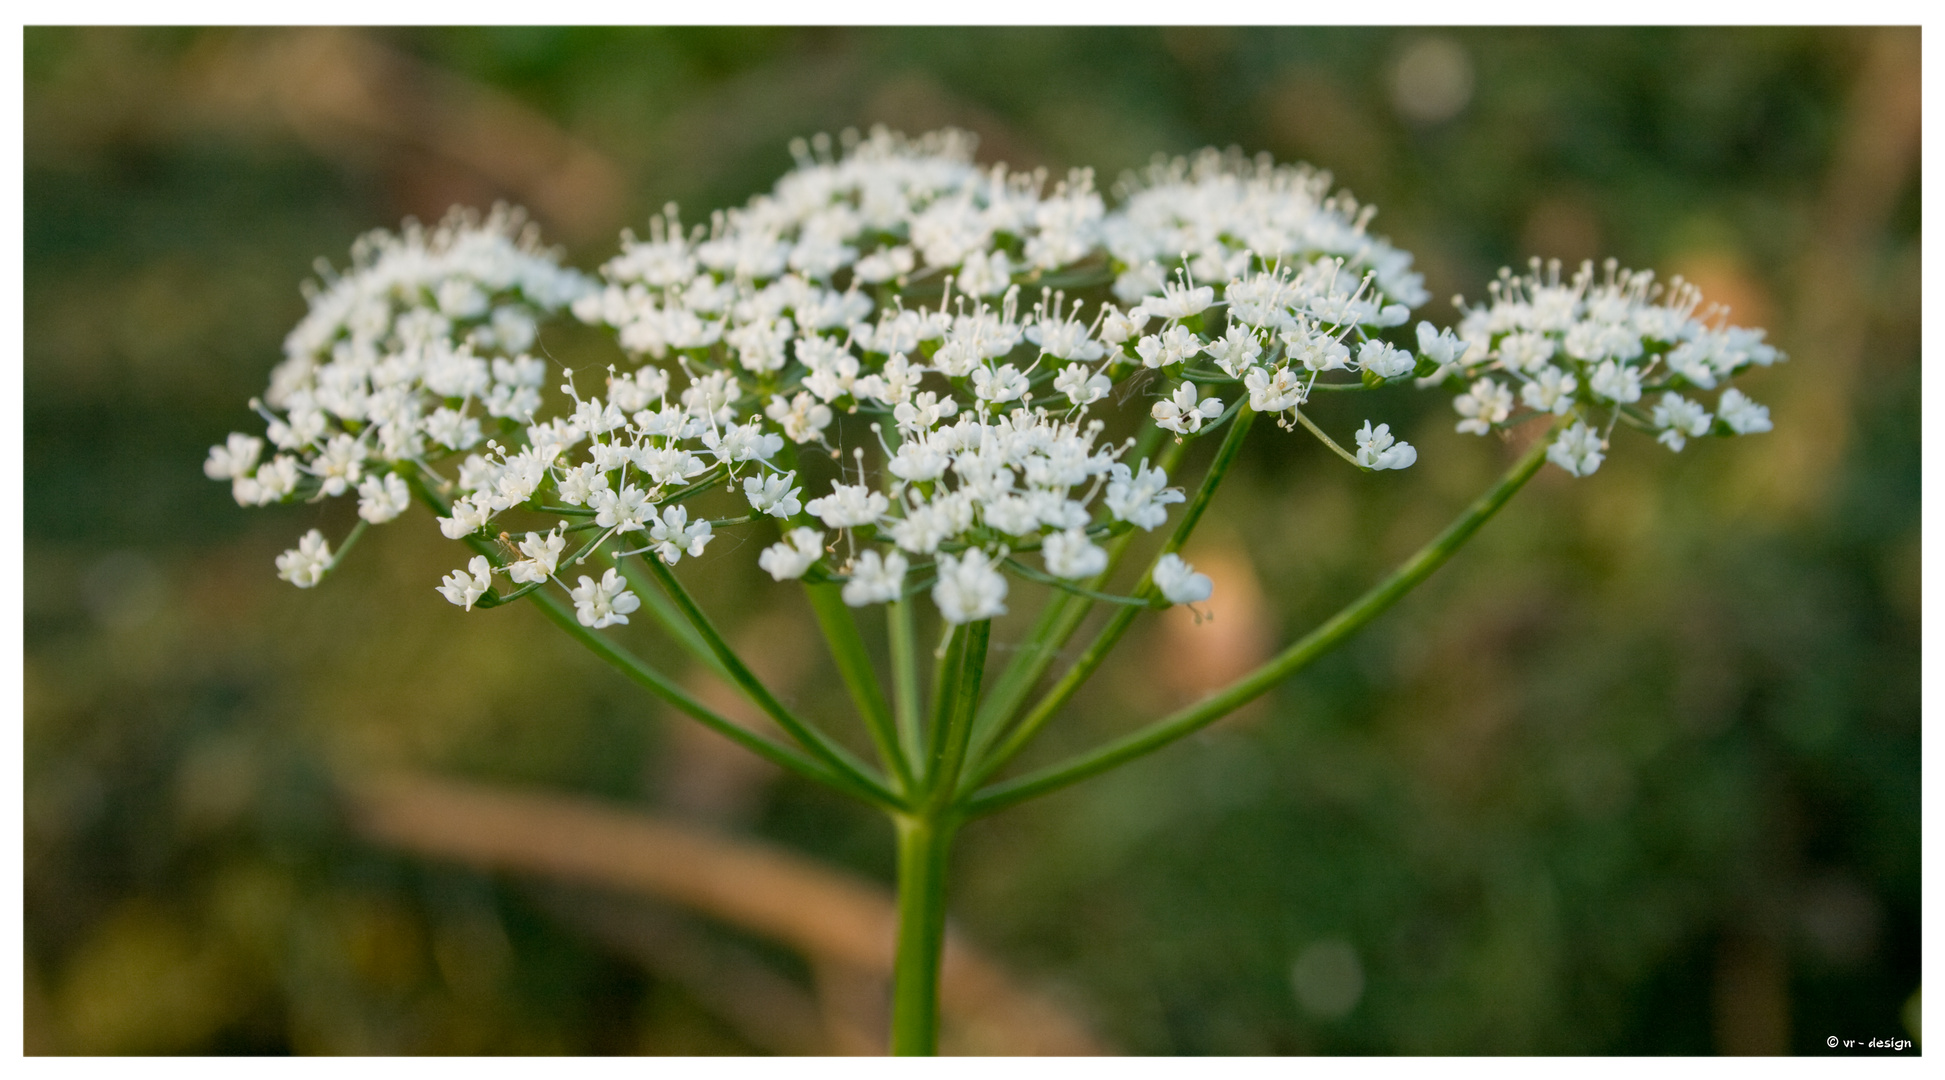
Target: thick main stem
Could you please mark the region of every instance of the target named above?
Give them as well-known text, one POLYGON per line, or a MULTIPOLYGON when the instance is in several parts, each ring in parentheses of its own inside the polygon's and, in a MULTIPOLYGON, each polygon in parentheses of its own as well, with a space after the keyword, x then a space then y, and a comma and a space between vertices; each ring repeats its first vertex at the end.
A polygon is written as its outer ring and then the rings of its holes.
POLYGON ((898 901, 899 927, 893 975, 891 1054, 905 1056, 937 1054, 939 991, 945 932, 945 887, 948 856, 956 824, 935 815, 893 815, 898 834, 898 901))
POLYGON ((893 815, 899 838, 898 886, 899 930, 894 970, 892 1052, 903 1056, 936 1054, 939 986, 944 938, 945 875, 950 842, 960 819, 949 806, 963 764, 980 692, 991 626, 987 619, 954 627, 942 656, 926 765, 918 776, 910 811, 893 815))

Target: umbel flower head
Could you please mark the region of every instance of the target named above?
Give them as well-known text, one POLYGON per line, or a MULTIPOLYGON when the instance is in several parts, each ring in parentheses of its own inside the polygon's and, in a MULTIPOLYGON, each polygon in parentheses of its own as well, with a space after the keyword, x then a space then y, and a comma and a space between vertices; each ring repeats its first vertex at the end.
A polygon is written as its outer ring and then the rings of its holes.
POLYGON ((1486 306, 1466 307, 1457 335, 1419 323, 1421 355, 1438 365, 1421 383, 1435 384, 1451 377, 1466 388, 1454 401, 1460 432, 1482 435, 1533 416, 1564 417, 1548 458, 1577 477, 1592 474, 1604 460, 1610 434, 1618 423, 1646 431, 1671 450, 1681 452, 1689 438, 1710 434, 1739 435, 1771 430, 1768 411, 1735 388, 1722 389, 1714 413, 1687 395, 1714 390, 1753 367, 1768 367, 1783 358, 1759 330, 1728 325, 1723 308, 1704 308, 1699 290, 1677 277, 1667 288, 1656 283, 1653 272, 1622 270, 1610 259, 1598 277, 1591 261, 1563 283, 1558 262, 1542 265, 1536 258, 1529 274, 1517 277, 1503 269, 1486 306))
MULTIPOLYGON (((304 588, 319 583, 364 528, 398 519, 416 494, 435 508, 441 533, 481 551, 436 588, 467 611, 548 586, 564 592, 587 627, 624 623, 640 602, 611 564, 638 553, 675 565, 733 529, 779 530, 781 540, 749 549, 772 578, 841 582, 844 603, 862 607, 927 594, 949 623, 1003 614, 1011 576, 1100 587, 1108 536, 1160 527, 1184 496, 1161 467, 1105 433, 1124 410, 1178 439, 1207 437, 1246 408, 1310 428, 1359 469, 1405 470, 1419 454, 1386 423, 1366 420, 1345 451, 1300 411, 1316 391, 1452 384, 1461 432, 1485 433, 1540 416, 1557 424, 1551 460, 1578 476, 1597 470, 1617 422, 1641 428, 1675 451, 1697 436, 1768 430, 1767 410, 1730 388, 1709 408, 1688 396, 1780 358, 1758 332, 1726 326, 1685 283, 1663 291, 1647 273, 1501 275, 1488 306, 1468 308, 1457 332, 1407 323, 1428 297, 1410 255, 1366 231, 1374 211, 1332 191, 1329 174, 1229 152, 1163 162, 1120 185, 1121 205, 1110 211, 1085 169, 1059 179, 974 163, 971 137, 947 130, 911 140, 882 130, 793 145, 798 165, 769 192, 689 226, 670 205, 592 276, 563 266, 516 210, 454 214, 435 228, 366 235, 343 272, 326 270, 260 401, 265 435, 232 434, 204 464, 245 506, 355 496, 361 521, 335 554, 317 530, 277 561, 280 575, 304 588), (561 371, 535 345, 546 322, 566 315, 613 331, 619 352, 605 372, 561 371), (748 511, 711 520, 694 507, 709 492, 727 493, 748 511)), ((1193 603, 1209 597, 1209 579, 1173 555, 1155 570, 1153 603, 1193 603)))

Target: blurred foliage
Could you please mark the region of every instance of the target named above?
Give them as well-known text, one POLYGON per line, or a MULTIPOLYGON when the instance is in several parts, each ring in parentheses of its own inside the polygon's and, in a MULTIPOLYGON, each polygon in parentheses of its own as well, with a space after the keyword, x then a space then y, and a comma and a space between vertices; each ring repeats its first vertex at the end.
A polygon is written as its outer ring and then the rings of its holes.
MULTIPOLYGON (((1231 143, 1333 168, 1446 297, 1527 256, 1600 257, 1685 273, 1793 355, 1749 387, 1776 415, 1775 434, 1669 453, 1635 437, 1582 483, 1550 470, 1422 591, 1260 707, 1136 766, 969 829, 956 868, 954 911, 974 940, 1069 1003, 1117 1047, 1141 1053, 1821 1051, 1824 1035, 1897 1035, 1920 970, 1917 33, 1829 30, 603 29, 321 32, 29 29, 26 34, 25 838, 28 1049, 37 1052, 751 1052, 683 981, 631 961, 550 907, 537 883, 464 872, 375 850, 345 824, 334 778, 398 766, 585 793, 715 820, 888 881, 889 829, 867 812, 722 758, 527 611, 461 615, 431 589, 454 556, 423 521, 375 531, 328 587, 302 594, 275 581, 271 558, 313 522, 341 535, 349 506, 242 512, 198 471, 205 447, 240 425, 302 304, 296 282, 364 229, 500 196, 527 202, 585 266, 670 198, 695 218, 771 184, 795 135, 881 122, 913 132, 951 123, 980 133, 983 159, 1120 174, 1153 154, 1231 143)), ((1497 471, 1510 449, 1457 435, 1431 394, 1362 399, 1422 449, 1410 474, 1354 475, 1305 439, 1264 431, 1189 554, 1227 567, 1208 630, 1244 653, 1300 633, 1432 533, 1497 471)), ((760 643, 806 708, 842 711, 802 605, 720 542, 692 578, 741 639, 760 643)), ((1165 619, 1134 636, 1049 741, 1074 747, 1153 714, 1158 692, 1192 695, 1224 661, 1165 619)), ((548 345, 569 362, 601 355, 566 330, 548 345)), ((1317 411, 1334 428, 1363 415, 1331 401, 1317 411)))

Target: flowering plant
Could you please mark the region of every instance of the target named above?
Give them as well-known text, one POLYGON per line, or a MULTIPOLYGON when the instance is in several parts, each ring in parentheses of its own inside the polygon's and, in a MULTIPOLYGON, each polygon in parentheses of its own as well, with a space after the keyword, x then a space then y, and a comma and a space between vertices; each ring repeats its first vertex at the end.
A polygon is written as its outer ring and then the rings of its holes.
POLYGON ((970 137, 949 130, 913 140, 882 131, 794 145, 798 165, 769 193, 687 228, 671 205, 593 276, 565 267, 517 212, 503 209, 360 239, 345 272, 326 272, 259 401, 268 439, 233 433, 204 464, 246 506, 356 494, 360 521, 336 547, 315 529, 277 559, 278 575, 303 589, 321 583, 366 529, 426 503, 443 534, 474 553, 436 591, 468 612, 528 598, 556 624, 650 692, 774 763, 884 809, 898 827, 900 923, 894 983, 893 1050, 934 1050, 947 851, 964 822, 1099 773, 1178 739, 1247 703, 1331 648, 1430 575, 1548 461, 1581 478, 1599 470, 1618 426, 1636 428, 1676 452, 1693 438, 1767 431, 1768 411, 1725 382, 1781 358, 1760 331, 1733 327, 1690 286, 1609 265, 1562 277, 1558 264, 1502 276, 1453 329, 1410 318, 1429 298, 1409 255, 1367 231, 1373 211, 1332 190, 1329 174, 1216 151, 1154 165, 1109 209, 1085 169, 1060 180, 974 164, 970 137), (1179 555, 1260 415, 1311 434, 1362 471, 1405 470, 1419 452, 1369 419, 1342 445, 1302 411, 1314 396, 1399 384, 1453 389, 1458 432, 1484 435, 1538 421, 1549 430, 1453 523, 1377 585, 1254 671, 1190 706, 1072 759, 1003 780, 1000 772, 1058 715, 1143 610, 1208 600, 1213 584, 1179 555), (878 761, 874 765, 777 698, 730 647, 674 571, 732 528, 778 535, 755 559, 776 582, 801 581, 878 761), (602 631, 645 614, 761 708, 788 741, 728 721, 602 631), (546 320, 567 317, 613 329, 621 354, 604 373, 560 371, 533 353, 546 320), (1021 578, 1051 588, 1037 618, 1004 665, 988 673, 990 630, 1021 578), (1036 700, 1032 696, 1096 603, 1115 607, 1096 637, 1036 700), (1220 445, 1192 492, 1172 483, 1189 441, 1220 435, 1220 445), (856 623, 855 609, 880 609, 889 629, 888 686, 856 623), (1136 538, 1171 526, 1132 586, 1109 591, 1136 538), (928 601, 941 626, 928 687, 918 629, 928 601))

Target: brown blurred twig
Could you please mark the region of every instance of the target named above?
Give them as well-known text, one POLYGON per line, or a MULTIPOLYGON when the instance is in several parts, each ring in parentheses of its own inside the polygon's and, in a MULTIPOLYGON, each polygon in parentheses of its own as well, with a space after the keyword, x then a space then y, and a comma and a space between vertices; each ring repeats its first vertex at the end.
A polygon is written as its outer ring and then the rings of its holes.
MULTIPOLYGON (((346 785, 353 820, 368 837, 391 846, 488 870, 540 875, 670 902, 790 947, 818 965, 886 976, 892 969, 896 924, 895 903, 886 889, 772 846, 723 836, 581 798, 511 791, 420 775, 392 774, 346 785)), ((1039 995, 1025 991, 956 935, 948 933, 941 999, 948 1023, 948 1042, 967 1052, 1016 1054, 1099 1054, 1105 1048, 1063 1009, 1039 995)))

